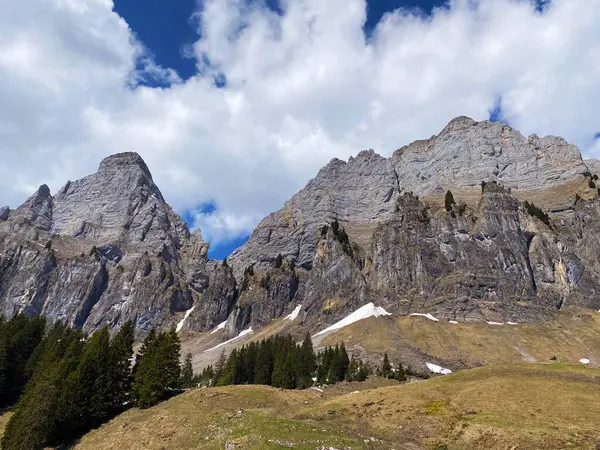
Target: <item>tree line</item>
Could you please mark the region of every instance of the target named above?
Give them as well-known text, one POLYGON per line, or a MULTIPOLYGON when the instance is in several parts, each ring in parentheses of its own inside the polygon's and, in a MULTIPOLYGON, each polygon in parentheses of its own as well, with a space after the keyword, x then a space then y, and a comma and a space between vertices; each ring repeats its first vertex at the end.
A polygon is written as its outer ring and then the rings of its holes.
POLYGON ((134 327, 131 321, 126 323, 111 337, 107 326, 87 337, 81 330, 72 329, 59 321, 46 331, 46 321, 40 317, 28 318, 21 314, 6 322, 0 319, 0 401, 3 407, 16 403, 13 414, 6 427, 1 446, 6 450, 40 449, 69 442, 103 423, 131 406, 150 407, 167 398, 181 387, 180 343, 176 331, 160 332, 152 331, 148 334, 134 360, 133 357, 134 327))
MULTIPOLYGON (((310 336, 306 335, 302 343, 298 344, 290 334, 273 336, 258 342, 253 342, 231 352, 228 357, 222 352, 219 359, 214 366, 210 365, 203 370, 201 374, 194 376, 191 384, 195 386, 219 386, 245 384, 258 384, 289 389, 304 389, 315 385, 332 384, 343 381, 365 381, 374 371, 369 364, 356 357, 350 358, 343 342, 333 347, 328 347, 315 354, 310 336)), ((377 375, 402 381, 406 380, 406 371, 400 363, 392 367, 386 352, 381 365, 376 370, 377 375)))
MULTIPOLYGON (((291 335, 277 335, 233 350, 226 358, 224 351, 215 365, 206 367, 200 375, 194 375, 191 354, 187 354, 182 365, 180 361, 181 345, 175 329, 164 332, 150 331, 133 358, 134 327, 130 320, 111 336, 107 326, 89 336, 58 321, 46 330, 46 320, 41 317, 29 318, 20 313, 7 322, 0 318, 0 408, 15 406, 1 442, 4 450, 35 450, 70 442, 132 406, 143 408, 151 407, 186 388, 238 384, 260 384, 289 389, 303 389, 318 384, 331 384, 342 381, 363 381, 374 371, 367 363, 357 358, 350 358, 343 343, 315 353, 309 333, 299 345, 291 335)), ((393 368, 386 353, 380 366, 375 371, 380 376, 404 380, 407 374, 400 364, 393 368)))

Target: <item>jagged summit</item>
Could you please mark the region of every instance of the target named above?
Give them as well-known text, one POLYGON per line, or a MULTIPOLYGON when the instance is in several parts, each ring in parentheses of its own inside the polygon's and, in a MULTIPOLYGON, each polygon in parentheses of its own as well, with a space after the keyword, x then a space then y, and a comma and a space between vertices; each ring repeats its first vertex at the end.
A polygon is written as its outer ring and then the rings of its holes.
POLYGON ((597 260, 600 208, 594 174, 600 165, 595 161, 583 161, 577 148, 558 137, 526 137, 504 124, 459 117, 451 121, 439 134, 403 147, 387 158, 367 149, 345 161, 333 159, 301 190, 259 224, 247 243, 228 258, 229 264, 207 259, 208 246, 199 231, 191 233, 181 218, 166 204, 143 159, 134 152, 122 153, 103 159, 96 173, 66 184, 53 198, 45 185, 16 210, 0 208, 0 311, 9 316, 19 311, 44 314, 91 331, 105 324, 115 328, 131 318, 141 332, 180 323, 180 330, 207 331, 223 324, 224 338, 231 338, 244 329, 265 325, 300 308, 299 323, 311 330, 322 329, 371 301, 394 314, 433 312, 438 317, 460 321, 536 321, 569 304, 600 308, 600 264, 597 260), (454 193, 445 203, 446 190, 454 193))
POLYGON ((124 153, 119 153, 109 156, 102 160, 99 166, 98 172, 104 172, 135 169, 133 168, 138 167, 152 180, 152 177, 151 173, 142 157, 137 152, 122 152, 124 153))

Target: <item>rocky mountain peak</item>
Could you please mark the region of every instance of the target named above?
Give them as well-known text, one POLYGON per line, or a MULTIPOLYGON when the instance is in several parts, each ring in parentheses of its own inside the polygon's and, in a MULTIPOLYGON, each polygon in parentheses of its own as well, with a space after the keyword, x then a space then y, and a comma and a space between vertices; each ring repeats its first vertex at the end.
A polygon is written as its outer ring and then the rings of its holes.
POLYGON ((142 157, 137 152, 124 152, 112 155, 102 160, 99 166, 98 173, 103 173, 119 171, 125 171, 139 169, 151 179, 152 179, 151 173, 142 157))

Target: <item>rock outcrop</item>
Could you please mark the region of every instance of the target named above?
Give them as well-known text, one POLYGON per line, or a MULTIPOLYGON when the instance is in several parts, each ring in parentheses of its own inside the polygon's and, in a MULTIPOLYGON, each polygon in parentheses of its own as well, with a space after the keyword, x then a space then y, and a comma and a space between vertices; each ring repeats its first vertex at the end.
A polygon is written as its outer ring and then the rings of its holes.
POLYGON ((316 331, 370 302, 398 314, 430 312, 441 318, 469 321, 535 321, 545 319, 567 304, 600 309, 600 248, 597 238, 600 231, 600 201, 595 184, 600 165, 597 161, 583 161, 577 148, 556 137, 526 137, 502 123, 478 122, 462 117, 453 120, 439 135, 404 146, 387 159, 368 149, 346 162, 334 159, 280 209, 262 220, 247 243, 231 255, 228 264, 207 259, 208 246, 199 231, 191 232, 179 216, 168 206, 143 160, 135 153, 116 154, 102 161, 97 173, 65 185, 54 197, 44 185, 18 209, 0 208, 0 312, 8 316, 15 313, 42 314, 91 332, 107 323, 112 329, 131 319, 142 334, 154 327, 177 327, 185 331, 209 331, 226 320, 224 338, 231 338, 246 328, 266 325, 301 305, 299 322, 316 331))
POLYGON ((233 276, 216 276, 215 263, 207 259, 208 246, 199 232, 190 233, 185 223, 165 202, 146 165, 140 156, 134 153, 124 153, 109 157, 101 162, 98 172, 78 181, 68 182, 53 198, 47 186, 43 186, 15 211, 4 210, 0 224, 0 310, 7 316, 23 311, 29 314, 44 314, 53 320, 62 320, 74 326, 93 331, 107 323, 112 328, 132 319, 142 333, 154 327, 171 327, 177 322, 181 313, 200 301, 209 305, 201 310, 205 317, 202 324, 196 323, 199 330, 209 328, 227 318, 232 302, 232 294, 222 296, 222 292, 236 292, 233 276))

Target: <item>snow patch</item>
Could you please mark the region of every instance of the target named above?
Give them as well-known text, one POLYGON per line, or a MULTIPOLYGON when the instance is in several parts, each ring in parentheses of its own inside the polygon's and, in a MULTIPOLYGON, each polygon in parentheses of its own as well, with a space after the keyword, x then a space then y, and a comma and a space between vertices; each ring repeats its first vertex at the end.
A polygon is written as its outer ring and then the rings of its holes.
POLYGON ((429 370, 433 373, 434 373, 445 375, 450 374, 453 372, 451 370, 432 363, 426 363, 427 366, 429 370))
POLYGON ((511 323, 510 321, 506 323, 509 325, 518 325, 518 323, 512 322, 511 323))
POLYGON ((579 362, 582 364, 586 365, 590 363, 590 360, 585 358, 584 359, 580 359, 579 362))
POLYGON ((227 322, 227 320, 225 320, 225 321, 219 324, 218 324, 216 328, 210 332, 211 335, 222 329, 224 329, 227 322))
POLYGON ((182 328, 185 322, 185 321, 191 313, 194 310, 195 306, 193 306, 188 310, 186 311, 183 319, 177 324, 176 328, 176 332, 179 332, 182 328))
POLYGON ((291 321, 294 321, 298 316, 301 309, 302 305, 297 305, 293 312, 287 316, 286 317, 285 319, 287 319, 291 321))
POLYGON ((363 306, 343 319, 331 326, 319 332, 312 337, 315 337, 324 334, 331 331, 335 331, 358 321, 364 319, 371 317, 389 316, 391 314, 381 307, 376 307, 372 302, 368 304, 363 306))
POLYGON ((486 322, 490 325, 500 326, 505 324, 503 323, 490 321, 486 322))
POLYGON ((424 314, 422 313, 411 313, 410 316, 420 316, 425 317, 430 320, 438 322, 439 320, 431 314, 429 313, 424 314))
POLYGON ((459 322, 452 320, 450 320, 449 323, 454 324, 458 324, 459 322))
POLYGON ((253 330, 251 326, 249 329, 241 331, 237 336, 229 340, 219 344, 216 346, 209 349, 203 352, 206 353, 212 351, 226 345, 243 337, 244 336, 248 335, 253 333, 253 330))

